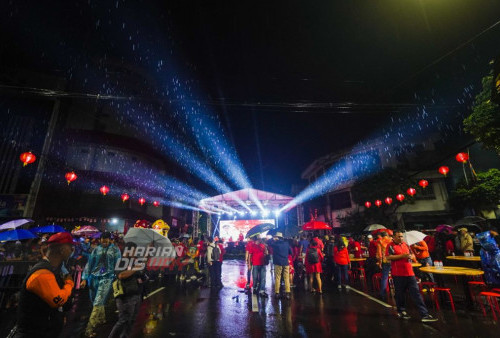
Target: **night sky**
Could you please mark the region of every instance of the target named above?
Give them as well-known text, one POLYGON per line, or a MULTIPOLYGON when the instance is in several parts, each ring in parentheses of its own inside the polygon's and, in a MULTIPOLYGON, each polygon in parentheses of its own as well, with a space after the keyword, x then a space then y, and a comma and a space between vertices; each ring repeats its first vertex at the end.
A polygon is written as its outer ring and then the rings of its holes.
MULTIPOLYGON (((2 32, 0 51, 0 66, 3 83, 10 68, 19 68, 55 72, 69 78, 74 91, 96 93, 96 87, 104 95, 126 95, 128 90, 116 83, 113 87, 96 66, 103 59, 117 59, 140 68, 155 80, 156 90, 138 95, 168 98, 174 88, 184 91, 188 100, 201 103, 202 110, 219 121, 227 143, 233 145, 250 180, 255 188, 289 194, 292 184, 301 183, 300 174, 316 158, 384 134, 398 123, 397 117, 404 116, 408 122, 434 113, 437 121, 447 112, 462 104, 465 110, 480 87, 480 78, 488 72, 490 60, 500 53, 500 25, 486 30, 499 19, 500 2, 479 0, 335 1, 104 1, 88 0, 53 3, 6 1, 0 5, 0 25, 2 32), (170 87, 172 72, 181 85, 170 87), (455 49, 484 30, 483 34, 461 48, 455 49), (424 104, 430 112, 422 114, 424 104), (449 56, 434 62, 450 52, 449 56)), ((410 139, 415 135, 409 132, 400 138, 410 139)), ((445 120, 442 124, 456 124, 457 120, 445 120)), ((411 128, 400 126, 402 134, 411 128)))

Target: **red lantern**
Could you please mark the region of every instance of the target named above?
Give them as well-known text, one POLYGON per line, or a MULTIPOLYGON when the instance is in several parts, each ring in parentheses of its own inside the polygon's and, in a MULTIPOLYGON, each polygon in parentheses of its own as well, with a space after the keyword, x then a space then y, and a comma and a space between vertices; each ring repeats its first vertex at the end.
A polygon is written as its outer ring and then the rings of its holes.
POLYGON ((376 200, 375 203, 376 206, 379 207, 382 205, 382 201, 380 200, 376 200))
POLYGON ((31 152, 25 152, 21 154, 20 157, 21 162, 23 162, 23 166, 25 166, 34 162, 35 162, 36 158, 36 156, 31 152))
POLYGON ((466 153, 458 153, 456 156, 456 160, 459 162, 466 163, 468 161, 469 157, 470 156, 466 153))
POLYGON ((401 202, 403 202, 405 198, 406 197, 402 194, 398 194, 396 197, 397 200, 401 202))
POLYGON ((372 204, 371 202, 367 201, 366 203, 365 201, 365 206, 366 208, 370 208, 372 204))
POLYGON ((416 190, 414 188, 410 188, 407 190, 407 194, 413 197, 416 193, 416 190))
POLYGON ((438 170, 440 174, 444 175, 446 177, 449 172, 449 167, 445 166, 441 166, 438 170))
POLYGON ((122 201, 125 202, 128 200, 129 200, 130 196, 126 193, 123 193, 121 196, 122 201))
POLYGON ((386 197, 385 202, 386 204, 391 205, 393 201, 394 200, 390 197, 386 197))
POLYGON ((77 178, 77 176, 73 171, 71 172, 66 173, 65 177, 68 183, 68 185, 72 182, 76 180, 77 178))
POLYGON ((110 189, 106 186, 104 185, 100 188, 100 192, 105 196, 106 196, 110 189))
POLYGON ((430 183, 426 180, 423 179, 418 182, 418 183, 421 187, 425 189, 429 184, 430 183))
POLYGON ((156 199, 153 203, 154 206, 157 207, 160 205, 159 201, 156 201, 156 199))
POLYGON ((141 206, 145 204, 144 203, 147 201, 145 199, 141 197, 139 200, 139 203, 141 206))

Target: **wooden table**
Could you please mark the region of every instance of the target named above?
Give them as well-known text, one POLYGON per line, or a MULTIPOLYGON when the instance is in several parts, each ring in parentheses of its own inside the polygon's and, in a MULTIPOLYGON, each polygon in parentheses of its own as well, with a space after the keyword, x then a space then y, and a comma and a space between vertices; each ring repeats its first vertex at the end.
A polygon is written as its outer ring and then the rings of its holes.
POLYGON ((465 261, 480 262, 481 260, 482 259, 478 256, 447 256, 446 259, 452 260, 465 261))
POLYGON ((462 267, 449 266, 437 267, 434 266, 422 267, 420 269, 421 272, 431 273, 437 276, 436 280, 439 287, 444 287, 444 282, 441 275, 451 275, 460 276, 462 280, 463 288, 466 301, 466 306, 469 308, 473 308, 473 302, 471 298, 470 293, 468 281, 467 277, 472 276, 479 276, 484 274, 484 271, 477 269, 462 267))
POLYGON ((350 261, 353 262, 362 262, 366 261, 366 258, 350 258, 350 261))

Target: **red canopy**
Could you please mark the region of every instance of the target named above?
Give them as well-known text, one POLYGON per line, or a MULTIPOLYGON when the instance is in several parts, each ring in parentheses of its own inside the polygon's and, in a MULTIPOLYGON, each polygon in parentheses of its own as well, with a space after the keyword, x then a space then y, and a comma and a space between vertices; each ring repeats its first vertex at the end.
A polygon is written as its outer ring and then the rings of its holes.
POLYGON ((302 230, 306 231, 321 230, 331 230, 332 228, 327 224, 323 222, 312 220, 306 223, 302 226, 302 230))

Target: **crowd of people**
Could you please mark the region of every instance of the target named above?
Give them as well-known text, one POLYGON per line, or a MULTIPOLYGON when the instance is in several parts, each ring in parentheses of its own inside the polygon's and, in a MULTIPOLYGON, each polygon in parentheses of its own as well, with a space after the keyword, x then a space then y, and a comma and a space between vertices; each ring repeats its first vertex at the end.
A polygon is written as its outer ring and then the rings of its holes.
MULTIPOLYGON (((179 284, 219 289, 224 287, 221 276, 226 246, 222 239, 205 235, 198 239, 186 234, 172 240, 179 264, 155 271, 130 267, 117 268, 117 262, 123 254, 126 258, 135 243, 125 243, 122 234, 105 232, 97 239, 88 237, 74 238, 67 232, 45 235, 38 240, 22 244, 16 243, 2 244, 3 258, 9 260, 39 258, 39 262, 31 268, 23 282, 18 300, 18 317, 14 337, 56 336, 63 326, 66 309, 70 306, 73 290, 88 288, 92 309, 85 331, 86 337, 96 336, 96 328, 107 320, 104 309, 112 294, 115 299, 118 317, 109 337, 125 337, 130 333, 142 300, 147 290, 147 281, 156 275, 171 273, 179 284)), ((432 274, 415 275, 411 262, 419 262, 424 266, 432 266, 433 262, 450 255, 474 253, 474 240, 465 227, 456 232, 431 232, 425 239, 410 246, 405 243, 403 233, 399 231, 380 230, 375 234, 354 236, 307 234, 297 237, 285 239, 279 231, 271 238, 258 235, 249 238, 245 243, 245 262, 248 268, 245 288, 248 292, 264 298, 269 297, 266 282, 267 266, 271 265, 274 272, 274 298, 290 300, 293 288, 301 288, 321 296, 325 283, 332 284, 339 289, 348 289, 356 270, 351 268, 354 263, 365 271, 368 288, 374 292, 378 289, 380 299, 387 300, 389 273, 392 277, 398 318, 409 319, 406 307, 407 292, 419 311, 423 322, 435 321, 428 311, 422 299, 418 285, 420 279, 434 280, 432 274), (373 285, 372 275, 380 273, 380 285, 373 285)), ((500 238, 497 232, 491 231, 491 236, 498 242, 500 238)))

